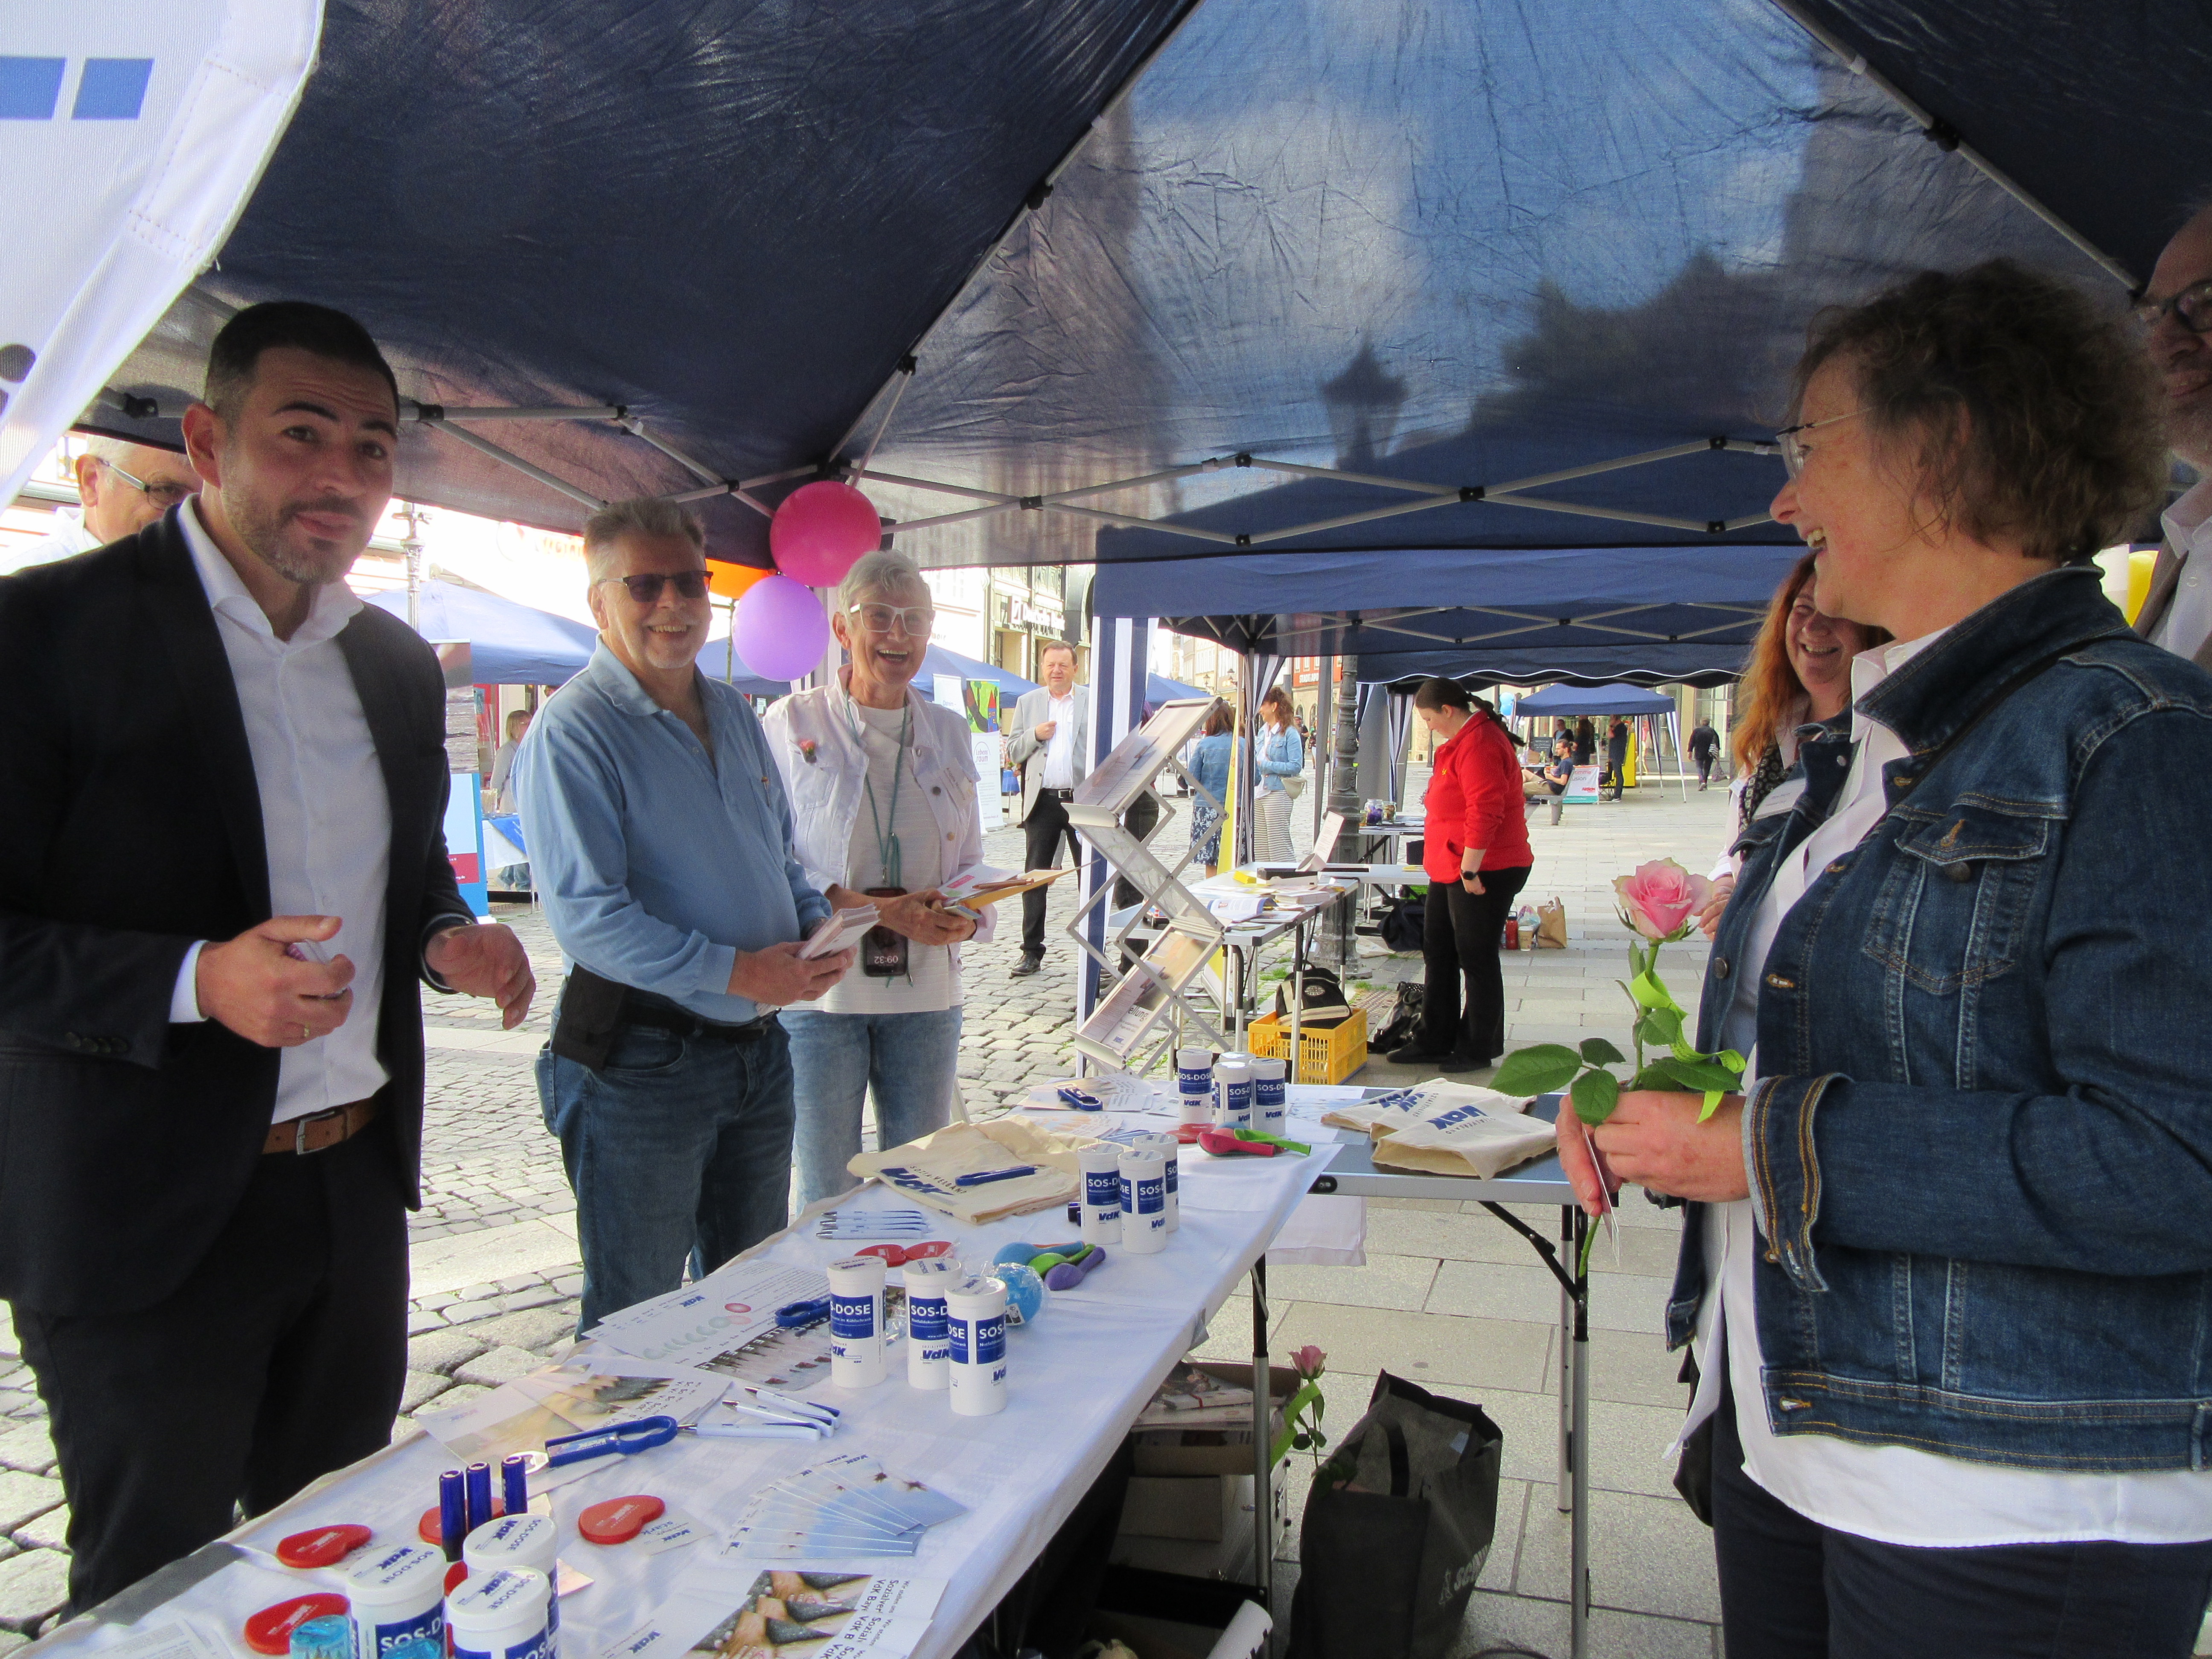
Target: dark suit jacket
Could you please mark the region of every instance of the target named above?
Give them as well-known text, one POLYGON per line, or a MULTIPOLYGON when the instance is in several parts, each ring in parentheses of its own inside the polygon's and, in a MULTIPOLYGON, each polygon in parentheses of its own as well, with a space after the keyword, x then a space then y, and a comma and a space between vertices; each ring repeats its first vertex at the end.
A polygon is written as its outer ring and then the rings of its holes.
MULTIPOLYGON (((2153 574, 2134 625, 2136 631, 2146 639, 2152 635, 2164 618, 2179 585, 2182 562, 2174 553, 2170 542, 2162 539, 2154 568, 2153 574)), ((2212 671, 2212 638, 2208 638, 2199 647, 2193 659, 2200 666, 2212 671)))
MULTIPOLYGON (((262 1155, 279 1075, 279 1051, 253 1045, 216 1023, 171 1025, 167 1014, 176 975, 192 941, 228 939, 272 914, 258 787, 234 683, 214 617, 173 511, 144 532, 95 551, 0 579, 0 1297, 50 1314, 123 1313, 153 1305, 181 1285, 234 1211, 262 1155)), ((388 612, 365 606, 337 636, 364 708, 388 793, 392 831, 382 1006, 352 1009, 350 1019, 375 1018, 403 1190, 416 1197, 424 1081, 418 971, 422 932, 438 915, 467 916, 446 855, 441 822, 447 786, 441 673, 430 647, 388 612)))

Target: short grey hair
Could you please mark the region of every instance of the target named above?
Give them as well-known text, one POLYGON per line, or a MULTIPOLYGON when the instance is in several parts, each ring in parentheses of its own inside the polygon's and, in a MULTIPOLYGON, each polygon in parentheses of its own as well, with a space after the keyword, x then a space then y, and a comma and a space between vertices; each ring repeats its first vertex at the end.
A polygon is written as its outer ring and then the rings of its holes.
POLYGON ((85 444, 86 452, 109 465, 120 465, 129 450, 140 447, 129 441, 112 437, 100 436, 90 438, 85 444))
POLYGON ((839 612, 846 612, 859 603, 903 594, 919 593, 933 602, 933 595, 918 567, 908 557, 896 552, 878 550, 865 555, 850 568, 839 586, 836 599, 839 612))
POLYGON ((635 534, 660 538, 683 536, 704 555, 704 531, 699 520, 678 504, 657 497, 647 496, 611 501, 586 519, 582 532, 588 578, 594 585, 615 574, 617 544, 623 535, 635 534))
POLYGON ((1068 653, 1072 665, 1080 666, 1080 654, 1076 646, 1064 640, 1053 639, 1048 641, 1039 648, 1037 655, 1038 665, 1042 668, 1045 658, 1054 650, 1065 651, 1068 653))

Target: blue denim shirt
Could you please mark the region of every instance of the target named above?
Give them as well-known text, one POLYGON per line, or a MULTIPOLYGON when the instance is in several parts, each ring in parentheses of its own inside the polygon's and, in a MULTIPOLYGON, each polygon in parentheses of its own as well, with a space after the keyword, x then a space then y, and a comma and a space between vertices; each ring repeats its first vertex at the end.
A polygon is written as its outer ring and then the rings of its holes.
POLYGON ((1264 793, 1279 792, 1285 789, 1284 778, 1301 773, 1304 766, 1304 743, 1295 725, 1275 733, 1262 726, 1256 742, 1255 771, 1259 775, 1256 793, 1264 793))
POLYGON ((795 939, 829 913, 829 902, 811 884, 794 853, 793 822, 781 777, 757 720, 740 691, 708 678, 701 680, 714 763, 682 719, 655 704, 629 671, 601 643, 589 664, 541 709, 518 750, 514 773, 535 882, 563 956, 611 980, 661 996, 707 1019, 740 1024, 757 1016, 757 1005, 726 990, 737 953, 795 939))
POLYGON ((1228 732, 1218 732, 1199 738, 1193 748, 1189 769, 1199 782, 1212 793, 1216 805, 1226 804, 1232 739, 1228 732))
MULTIPOLYGON (((1891 813, 1856 848, 1829 862, 1782 921, 1764 967, 1759 1007, 1759 1085, 1744 1114, 1747 1164, 1762 1223, 1753 1296, 1767 1418, 1776 1434, 1820 1433, 2008 1466, 2103 1473, 2208 1468, 2212 1417, 2212 675, 2129 634, 2092 570, 2071 567, 2034 579, 1975 612, 1870 691, 1860 707, 1897 732, 1914 756, 1885 769, 1891 813), (2003 702, 1922 776, 1919 757, 1947 738, 2017 671, 2067 646, 2078 647, 2003 702)), ((1843 720, 1807 730, 1799 763, 1806 793, 1790 811, 1753 822, 1741 843, 1747 860, 1711 950, 1699 1021, 1701 1046, 1712 1047, 1734 989, 1729 976, 1779 860, 1825 817, 1845 777, 1850 750, 1843 720)), ((1700 1206, 1690 1206, 1667 1321, 1669 1346, 1687 1341, 1707 1278, 1700 1206)))

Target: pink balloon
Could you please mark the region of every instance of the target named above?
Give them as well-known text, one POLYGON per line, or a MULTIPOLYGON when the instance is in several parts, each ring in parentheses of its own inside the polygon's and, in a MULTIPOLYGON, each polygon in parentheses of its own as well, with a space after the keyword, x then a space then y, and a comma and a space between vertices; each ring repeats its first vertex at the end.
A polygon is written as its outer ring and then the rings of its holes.
POLYGON ((827 587, 839 584, 858 559, 880 544, 882 527, 877 511, 866 495, 852 484, 822 479, 799 488, 781 503, 772 518, 769 533, 774 562, 783 574, 811 586, 827 587))
POLYGON ((767 679, 794 680, 811 672, 823 660, 831 635, 820 601, 807 586, 784 575, 770 575, 754 584, 737 602, 732 635, 738 653, 756 673, 767 679))

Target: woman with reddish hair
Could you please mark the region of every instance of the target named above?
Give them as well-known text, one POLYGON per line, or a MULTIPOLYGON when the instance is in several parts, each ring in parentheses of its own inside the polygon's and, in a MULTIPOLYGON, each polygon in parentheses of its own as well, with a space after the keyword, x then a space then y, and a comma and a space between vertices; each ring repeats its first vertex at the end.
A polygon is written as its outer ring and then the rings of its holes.
POLYGON ((1449 678, 1431 678, 1416 691, 1413 705, 1419 718, 1440 741, 1426 794, 1424 867, 1431 880, 1424 922, 1425 993, 1421 1026, 1414 1042, 1389 1054, 1391 1063, 1428 1065, 1439 1073, 1468 1072, 1492 1064, 1504 1046, 1504 988, 1498 950, 1504 921, 1528 876, 1532 859, 1516 743, 1492 709, 1449 678))

